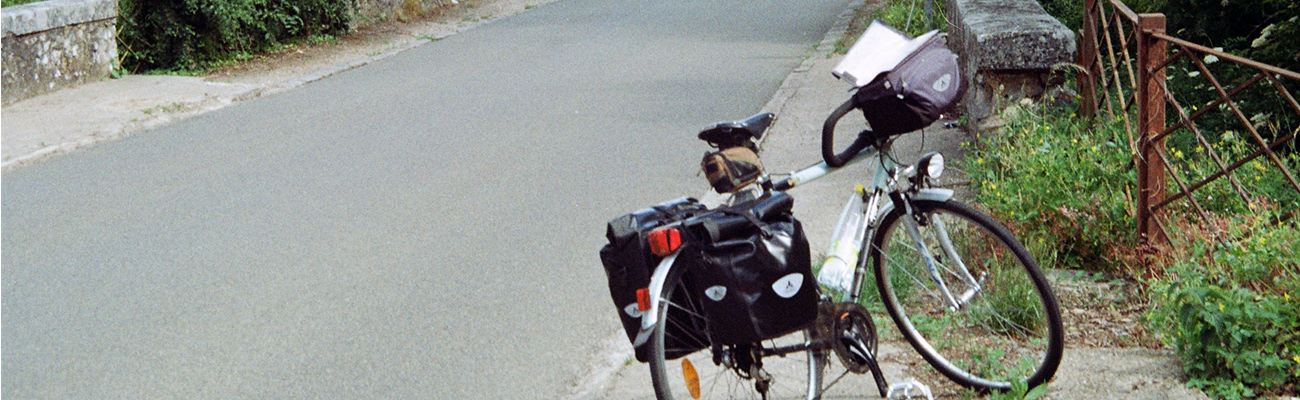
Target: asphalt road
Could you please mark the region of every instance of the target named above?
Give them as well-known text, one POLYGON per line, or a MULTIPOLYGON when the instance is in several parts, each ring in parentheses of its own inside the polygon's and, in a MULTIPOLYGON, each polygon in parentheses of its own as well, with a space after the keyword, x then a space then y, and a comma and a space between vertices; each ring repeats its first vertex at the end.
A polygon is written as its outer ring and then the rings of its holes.
POLYGON ((808 54, 848 0, 666 2, 662 1, 561 0, 305 86, 3 174, 3 398, 58 398, 349 398, 546 399, 560 397, 590 362, 598 343, 617 325, 597 255, 607 219, 662 200, 701 192, 705 185, 695 170, 706 147, 693 134, 708 123, 757 113, 785 76, 808 54))

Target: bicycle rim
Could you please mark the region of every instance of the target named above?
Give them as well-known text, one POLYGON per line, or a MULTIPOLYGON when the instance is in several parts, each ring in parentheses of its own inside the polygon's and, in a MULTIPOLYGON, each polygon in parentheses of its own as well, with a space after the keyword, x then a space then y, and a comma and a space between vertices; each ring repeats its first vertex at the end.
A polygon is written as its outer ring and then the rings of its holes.
MULTIPOLYGON (((766 399, 810 399, 819 393, 826 359, 824 353, 800 352, 783 356, 753 357, 753 351, 746 351, 745 346, 718 346, 721 351, 716 353, 707 333, 707 323, 696 296, 690 296, 681 283, 666 289, 662 299, 660 305, 659 323, 650 339, 649 365, 656 394, 659 400, 708 399, 750 399, 763 398, 759 390, 760 380, 766 384, 766 399), (762 368, 752 368, 757 362, 762 368)), ((796 345, 805 341, 806 333, 799 332, 755 345, 770 349, 779 346, 796 345)))
POLYGON ((1057 302, 1035 262, 1007 230, 987 216, 963 204, 954 202, 912 201, 912 206, 918 232, 926 250, 933 254, 935 270, 953 298, 960 299, 967 293, 969 298, 955 310, 943 289, 931 276, 921 248, 908 232, 907 217, 902 210, 895 210, 883 219, 872 241, 871 255, 882 300, 902 333, 930 364, 952 380, 964 386, 980 389, 1008 390, 1014 381, 1026 382, 1030 389, 1053 377, 1060 361, 1063 344, 1063 331, 1057 302), (980 288, 975 288, 960 270, 963 264, 980 288), (940 241, 944 231, 951 246, 940 241))

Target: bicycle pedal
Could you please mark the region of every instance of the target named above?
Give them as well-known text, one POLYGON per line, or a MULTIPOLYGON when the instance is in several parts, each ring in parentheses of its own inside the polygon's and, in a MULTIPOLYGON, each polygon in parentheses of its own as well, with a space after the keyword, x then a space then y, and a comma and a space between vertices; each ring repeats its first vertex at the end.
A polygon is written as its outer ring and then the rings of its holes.
POLYGON ((935 400, 929 388, 925 385, 917 381, 913 378, 908 378, 907 380, 890 385, 888 391, 886 398, 891 400, 900 399, 910 399, 914 397, 920 397, 913 394, 913 390, 918 391, 917 395, 924 396, 923 398, 930 400, 935 400), (894 396, 898 393, 898 397, 894 396))

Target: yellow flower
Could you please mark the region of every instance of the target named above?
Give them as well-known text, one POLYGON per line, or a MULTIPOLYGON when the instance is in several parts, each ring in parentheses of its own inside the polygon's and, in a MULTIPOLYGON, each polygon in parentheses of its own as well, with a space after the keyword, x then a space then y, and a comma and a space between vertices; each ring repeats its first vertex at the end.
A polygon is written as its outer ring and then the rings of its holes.
POLYGON ((1225 308, 1223 303, 1218 303, 1219 308, 1221 312, 1223 312, 1225 308))
POLYGON ((983 158, 977 158, 977 164, 978 164, 982 165, 984 162, 983 158))
POLYGON ((1300 363, 1300 356, 1296 356, 1292 358, 1292 359, 1298 363, 1300 363))

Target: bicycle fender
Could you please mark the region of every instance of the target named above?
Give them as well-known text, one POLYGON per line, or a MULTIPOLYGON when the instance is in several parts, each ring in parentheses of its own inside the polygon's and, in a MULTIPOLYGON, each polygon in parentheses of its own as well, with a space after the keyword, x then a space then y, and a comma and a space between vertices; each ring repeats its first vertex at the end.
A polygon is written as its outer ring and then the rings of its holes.
MULTIPOLYGON (((918 190, 915 194, 907 195, 907 200, 924 200, 941 202, 945 202, 953 198, 955 192, 951 189, 937 188, 926 188, 918 190)), ((877 215, 877 219, 886 215, 894 208, 893 201, 884 201, 880 211, 877 215)))
POLYGON ((650 308, 641 317, 641 327, 633 343, 633 347, 639 347, 646 343, 658 322, 659 306, 664 286, 669 279, 680 277, 683 271, 675 271, 686 268, 686 266, 676 266, 675 262, 682 249, 680 249, 665 257, 655 269, 648 288, 650 299, 650 308))

